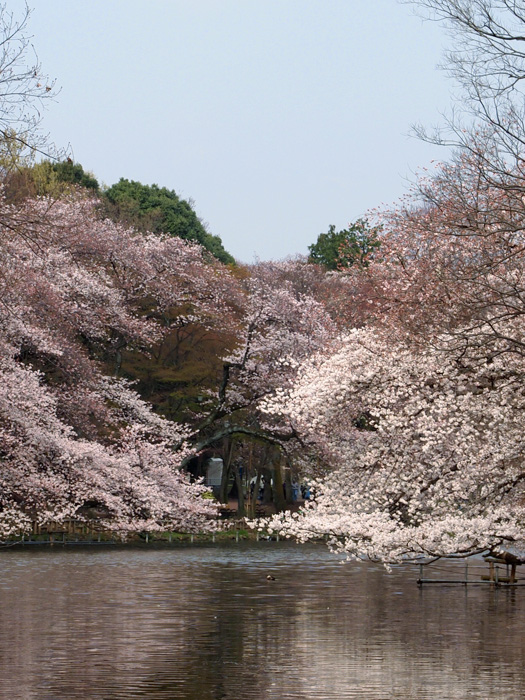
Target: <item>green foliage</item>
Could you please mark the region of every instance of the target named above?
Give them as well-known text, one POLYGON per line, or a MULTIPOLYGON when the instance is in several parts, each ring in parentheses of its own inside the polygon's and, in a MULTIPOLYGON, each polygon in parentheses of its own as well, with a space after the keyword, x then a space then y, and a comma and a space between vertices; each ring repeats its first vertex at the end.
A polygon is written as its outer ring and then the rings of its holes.
POLYGON ((20 141, 14 132, 0 138, 0 181, 4 183, 6 197, 12 202, 35 196, 47 196, 58 198, 78 187, 101 197, 101 208, 104 214, 115 220, 144 232, 163 233, 199 243, 221 262, 234 265, 236 260, 224 249, 220 237, 210 234, 200 220, 189 202, 179 198, 175 192, 155 185, 143 185, 138 182, 122 179, 105 191, 101 191, 97 178, 69 159, 55 162, 48 160, 34 163, 25 156, 20 141))
POLYGON ((0 140, 0 173, 4 188, 5 195, 10 202, 19 202, 27 198, 38 196, 48 196, 54 198, 59 198, 77 188, 81 188, 99 194, 99 183, 92 174, 85 171, 82 166, 69 160, 56 162, 45 160, 36 163, 24 156, 19 140, 15 138, 0 140))
POLYGON ((30 175, 33 182, 35 193, 40 196, 46 195, 47 196, 58 197, 76 187, 80 187, 98 193, 99 189, 99 184, 95 177, 90 173, 86 172, 79 163, 75 163, 69 160, 54 162, 47 160, 34 164, 30 171, 30 175))
POLYGON ((68 183, 98 192, 99 190, 99 184, 93 174, 86 172, 81 165, 68 159, 64 161, 50 163, 51 170, 56 174, 56 177, 59 182, 68 183))
POLYGON ((189 202, 179 198, 175 191, 156 185, 147 185, 121 178, 119 182, 113 185, 104 194, 112 209, 110 213, 113 217, 142 231, 148 230, 157 233, 164 233, 200 243, 219 260, 227 264, 235 262, 233 257, 224 249, 220 237, 208 233, 189 202))
POLYGON ((328 233, 321 233, 318 237, 317 242, 309 246, 309 262, 319 264, 331 270, 346 268, 356 265, 366 266, 373 257, 380 245, 377 228, 370 228, 366 220, 359 219, 347 229, 337 232, 334 225, 330 225, 328 233))

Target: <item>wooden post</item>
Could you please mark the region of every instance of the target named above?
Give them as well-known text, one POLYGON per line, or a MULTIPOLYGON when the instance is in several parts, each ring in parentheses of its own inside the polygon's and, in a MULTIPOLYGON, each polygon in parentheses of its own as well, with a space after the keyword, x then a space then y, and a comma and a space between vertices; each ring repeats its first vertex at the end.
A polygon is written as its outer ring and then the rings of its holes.
POLYGON ((516 563, 512 563, 511 566, 511 571, 509 583, 510 583, 514 584, 516 581, 516 563))
POLYGON ((489 563, 489 580, 493 582, 495 580, 494 569, 494 564, 491 560, 489 563))

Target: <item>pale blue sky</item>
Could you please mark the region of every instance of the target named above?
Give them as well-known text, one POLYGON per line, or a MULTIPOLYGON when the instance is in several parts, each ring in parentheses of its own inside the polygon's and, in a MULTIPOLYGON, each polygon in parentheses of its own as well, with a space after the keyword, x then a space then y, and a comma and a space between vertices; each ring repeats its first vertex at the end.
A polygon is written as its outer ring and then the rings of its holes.
MULTIPOLYGON (((29 0, 34 10, 28 26, 44 70, 63 88, 55 103, 45 112, 44 126, 58 146, 71 145, 75 159, 109 186, 121 177, 165 186, 194 201, 198 214, 237 259, 247 262, 307 253, 307 248, 331 223, 341 228, 365 214, 369 208, 396 200, 407 188, 407 181, 419 167, 446 154, 409 136, 412 123, 436 124, 450 105, 452 85, 438 67, 447 38, 441 25, 421 21, 410 7, 393 0, 88 0, 29 0)), ((9 5, 15 11, 23 6, 23 0, 10 0, 9 5)))

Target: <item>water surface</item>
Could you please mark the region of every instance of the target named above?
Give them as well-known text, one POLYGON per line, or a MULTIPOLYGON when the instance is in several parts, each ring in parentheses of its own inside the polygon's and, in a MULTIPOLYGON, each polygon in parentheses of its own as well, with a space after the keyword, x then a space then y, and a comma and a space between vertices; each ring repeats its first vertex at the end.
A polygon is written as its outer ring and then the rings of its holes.
POLYGON ((98 548, 1 551, 0 556, 0 697, 12 700, 304 700, 388 700, 511 699, 525 697, 525 587, 512 590, 487 587, 434 586, 416 587, 417 570, 402 567, 388 574, 381 566, 368 563, 341 564, 321 546, 263 542, 160 549, 118 549, 98 548))

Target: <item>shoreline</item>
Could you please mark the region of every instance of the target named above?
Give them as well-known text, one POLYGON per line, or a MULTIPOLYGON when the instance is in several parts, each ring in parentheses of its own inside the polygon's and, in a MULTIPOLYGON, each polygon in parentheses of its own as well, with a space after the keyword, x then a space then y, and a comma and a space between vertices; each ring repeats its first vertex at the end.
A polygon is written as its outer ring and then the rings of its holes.
POLYGON ((155 546, 160 547, 174 547, 182 545, 215 544, 246 541, 254 542, 261 541, 284 541, 284 538, 255 530, 240 527, 215 532, 195 533, 168 532, 158 533, 134 533, 123 536, 116 535, 110 532, 103 532, 96 534, 45 533, 37 535, 25 536, 17 540, 10 540, 0 543, 0 549, 21 549, 27 547, 46 547, 55 546, 62 547, 79 546, 138 547, 138 548, 155 546))

